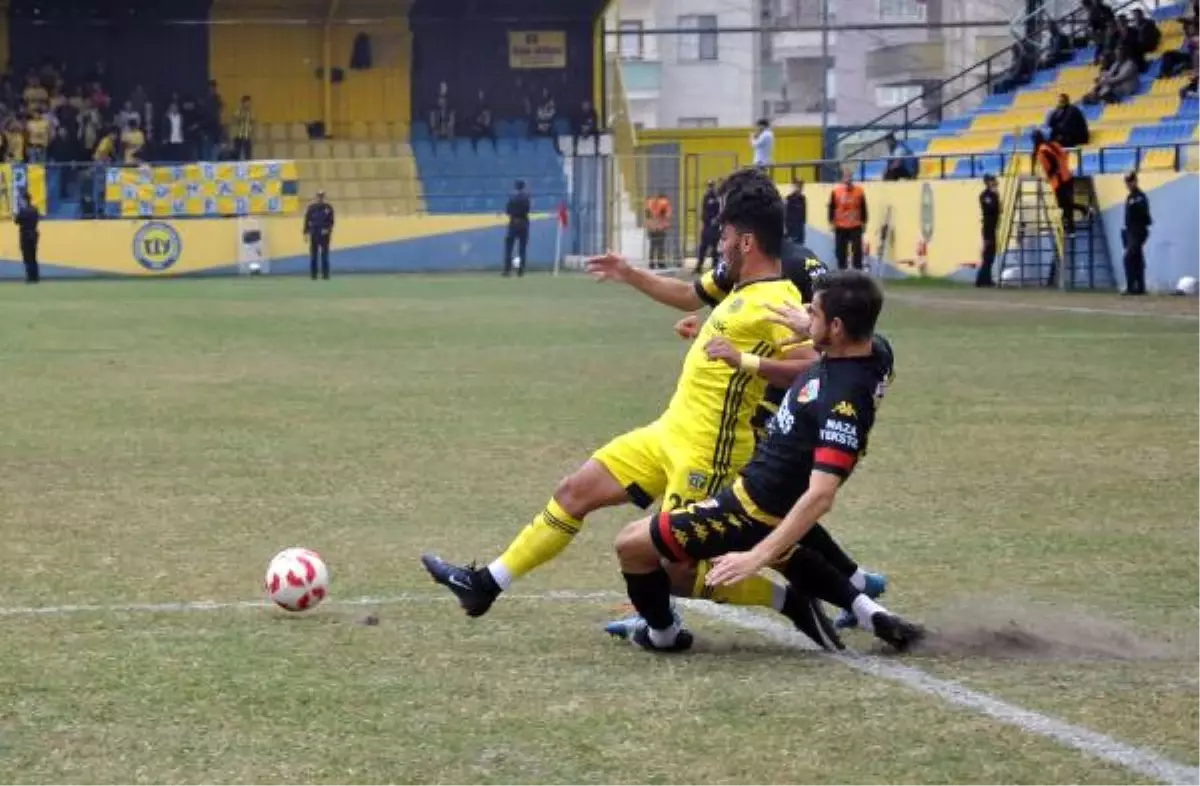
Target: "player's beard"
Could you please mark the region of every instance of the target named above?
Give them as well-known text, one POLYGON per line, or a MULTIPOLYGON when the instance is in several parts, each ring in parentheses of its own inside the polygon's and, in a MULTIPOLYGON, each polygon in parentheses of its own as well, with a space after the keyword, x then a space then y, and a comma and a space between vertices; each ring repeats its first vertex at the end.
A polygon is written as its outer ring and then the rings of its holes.
POLYGON ((745 258, 739 244, 735 242, 729 245, 724 254, 724 258, 727 269, 733 281, 740 282, 745 258))

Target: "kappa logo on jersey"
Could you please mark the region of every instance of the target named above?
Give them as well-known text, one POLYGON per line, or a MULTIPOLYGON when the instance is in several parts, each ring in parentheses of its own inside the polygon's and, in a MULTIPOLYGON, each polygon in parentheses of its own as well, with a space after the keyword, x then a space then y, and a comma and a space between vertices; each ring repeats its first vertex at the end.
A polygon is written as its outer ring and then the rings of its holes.
POLYGON ((858 428, 855 424, 829 417, 825 422, 820 431, 820 440, 826 444, 836 444, 845 446, 853 450, 858 450, 859 446, 858 428))
POLYGON ((857 417, 857 412, 855 407, 848 401, 841 401, 834 405, 832 412, 847 418, 856 419, 857 417))
POLYGON ((739 297, 731 302, 728 308, 730 313, 738 313, 743 307, 745 302, 743 298, 739 297))
POLYGON ((704 473, 698 472, 691 472, 688 476, 688 481, 689 487, 695 490, 702 490, 706 487, 708 479, 704 473))
POLYGON ((790 433, 795 421, 795 415, 786 404, 780 406, 773 420, 774 428, 783 433, 790 433))
POLYGON ((820 383, 819 379, 814 379, 806 383, 797 394, 797 402, 801 404, 809 403, 817 398, 820 388, 820 383))

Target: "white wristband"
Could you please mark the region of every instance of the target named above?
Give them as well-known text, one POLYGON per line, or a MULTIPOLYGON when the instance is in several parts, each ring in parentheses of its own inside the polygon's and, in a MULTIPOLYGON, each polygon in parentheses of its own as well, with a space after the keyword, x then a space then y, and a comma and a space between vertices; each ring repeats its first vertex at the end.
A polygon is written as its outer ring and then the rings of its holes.
POLYGON ((739 368, 752 374, 757 374, 759 370, 761 362, 761 357, 753 353, 743 352, 740 357, 739 368))

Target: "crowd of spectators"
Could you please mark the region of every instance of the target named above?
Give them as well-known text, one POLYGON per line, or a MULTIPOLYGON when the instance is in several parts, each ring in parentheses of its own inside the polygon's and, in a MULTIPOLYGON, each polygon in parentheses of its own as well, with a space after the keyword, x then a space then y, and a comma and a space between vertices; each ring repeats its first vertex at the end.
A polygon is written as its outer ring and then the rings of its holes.
POLYGON ((517 96, 517 116, 502 118, 497 116, 484 90, 480 89, 467 101, 459 101, 453 96, 447 81, 440 82, 438 93, 428 113, 428 123, 431 135, 436 139, 470 138, 476 145, 486 140, 495 145, 498 136, 496 126, 498 120, 526 120, 529 137, 550 138, 558 150, 560 119, 565 118, 572 138, 574 154, 580 154, 580 140, 592 139, 594 151, 598 152, 600 125, 596 111, 589 100, 583 100, 578 109, 563 114, 549 86, 534 91, 517 77, 515 82, 513 95, 517 96))
POLYGON ((90 164, 94 163, 135 165, 150 162, 174 163, 183 161, 248 159, 252 155, 253 113, 249 97, 245 97, 230 115, 228 128, 223 125, 224 103, 214 80, 201 95, 150 96, 140 84, 121 100, 114 96, 103 62, 84 74, 70 74, 64 65, 48 61, 20 72, 10 67, 0 77, 0 158, 7 162, 28 163, 90 164))

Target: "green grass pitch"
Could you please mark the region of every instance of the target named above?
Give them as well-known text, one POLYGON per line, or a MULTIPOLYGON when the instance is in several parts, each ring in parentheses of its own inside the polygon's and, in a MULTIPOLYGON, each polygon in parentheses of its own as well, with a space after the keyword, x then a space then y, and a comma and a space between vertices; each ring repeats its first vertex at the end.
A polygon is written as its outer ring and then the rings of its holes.
MULTIPOLYGON (((611 538, 634 509, 597 514, 565 555, 524 581, 483 620, 467 621, 422 572, 416 557, 427 548, 461 560, 492 558, 544 502, 558 480, 611 436, 655 418, 669 398, 685 347, 670 330, 676 315, 629 290, 572 276, 518 280, 464 276, 142 282, 54 282, 0 287, 0 588, 0 782, 1078 782, 1140 782, 1143 776, 1052 741, 699 614, 688 615, 699 645, 690 656, 660 660, 605 639, 598 627, 622 608, 611 538), (330 603, 305 616, 259 607, 180 611, 120 610, 132 603, 257 600, 268 558, 291 544, 317 548, 332 567, 334 599, 391 598, 377 607, 330 603), (379 625, 357 624, 372 609, 379 625)), ((872 437, 872 450, 828 524, 864 563, 891 576, 890 606, 960 636, 955 647, 905 660, 929 673, 1195 767, 1197 752, 1197 326, 1194 303, 1012 293, 975 294, 948 288, 891 287, 883 327, 897 349, 898 375, 872 437)), ((850 644, 870 649, 869 636, 853 633, 850 644)))

